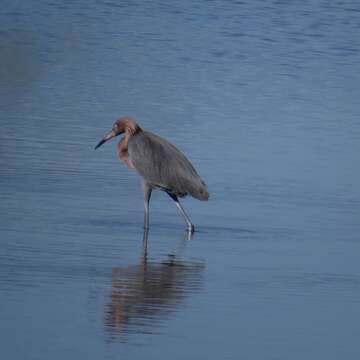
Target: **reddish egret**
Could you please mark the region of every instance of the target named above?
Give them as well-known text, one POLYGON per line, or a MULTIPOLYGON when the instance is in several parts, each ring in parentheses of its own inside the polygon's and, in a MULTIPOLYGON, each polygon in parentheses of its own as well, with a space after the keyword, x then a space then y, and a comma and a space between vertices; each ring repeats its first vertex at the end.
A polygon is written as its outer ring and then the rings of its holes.
POLYGON ((188 231, 193 232, 194 227, 184 209, 180 203, 178 197, 182 198, 189 194, 193 197, 200 200, 208 200, 209 194, 205 183, 200 177, 193 166, 183 153, 166 140, 150 132, 143 130, 133 118, 129 117, 122 117, 115 122, 111 131, 105 135, 101 141, 96 145, 95 150, 107 141, 121 134, 125 135, 119 142, 117 148, 120 159, 130 168, 136 170, 142 178, 142 188, 144 195, 144 228, 149 229, 149 205, 152 189, 159 189, 166 192, 176 204, 186 222, 188 231))

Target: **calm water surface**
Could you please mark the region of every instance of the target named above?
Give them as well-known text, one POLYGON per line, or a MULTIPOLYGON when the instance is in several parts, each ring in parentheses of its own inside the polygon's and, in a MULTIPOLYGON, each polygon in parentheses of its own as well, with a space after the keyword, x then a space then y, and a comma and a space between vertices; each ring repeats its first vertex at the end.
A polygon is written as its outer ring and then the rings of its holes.
POLYGON ((360 86, 360 5, 358 1, 184 1, 175 5, 165 1, 38 1, 16 2, 4 0, 0 18, 0 359, 251 359, 358 359, 360 355, 360 220, 360 86), (118 116, 128 114, 137 117, 142 126, 171 140, 188 155, 211 190, 211 201, 204 203, 189 198, 183 201, 198 231, 189 239, 175 207, 163 193, 154 193, 151 205, 151 226, 146 252, 143 245, 142 202, 138 176, 117 161, 114 141, 93 152, 93 147, 118 116))

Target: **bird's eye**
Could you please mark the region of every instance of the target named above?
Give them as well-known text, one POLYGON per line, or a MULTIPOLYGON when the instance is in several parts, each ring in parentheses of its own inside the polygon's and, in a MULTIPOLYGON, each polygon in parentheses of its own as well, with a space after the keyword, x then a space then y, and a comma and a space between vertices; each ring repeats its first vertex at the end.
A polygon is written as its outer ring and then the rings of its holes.
POLYGON ((116 131, 118 130, 118 126, 116 122, 113 126, 113 130, 116 131))

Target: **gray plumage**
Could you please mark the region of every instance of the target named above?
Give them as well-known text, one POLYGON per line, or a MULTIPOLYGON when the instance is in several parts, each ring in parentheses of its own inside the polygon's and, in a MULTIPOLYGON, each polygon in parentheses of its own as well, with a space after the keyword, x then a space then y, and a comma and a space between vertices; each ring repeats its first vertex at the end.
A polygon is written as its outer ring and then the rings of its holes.
POLYGON ((126 163, 130 168, 135 168, 142 178, 142 187, 144 195, 144 227, 147 231, 149 227, 149 204, 152 191, 155 187, 164 191, 173 199, 177 206, 187 225, 188 230, 194 232, 194 227, 178 199, 189 194, 195 198, 201 200, 208 200, 209 194, 205 183, 200 177, 193 166, 183 153, 172 144, 159 136, 143 130, 132 117, 124 117, 119 119, 115 122, 111 131, 104 136, 96 146, 95 150, 107 141, 121 134, 125 134, 118 144, 118 150, 120 159, 126 163))
POLYGON ((143 178, 153 186, 159 188, 179 197, 183 197, 189 194, 195 198, 202 200, 208 200, 209 196, 205 183, 199 176, 191 163, 180 150, 163 138, 150 132, 145 131, 141 131, 130 138, 128 145, 129 156, 136 169, 143 178))

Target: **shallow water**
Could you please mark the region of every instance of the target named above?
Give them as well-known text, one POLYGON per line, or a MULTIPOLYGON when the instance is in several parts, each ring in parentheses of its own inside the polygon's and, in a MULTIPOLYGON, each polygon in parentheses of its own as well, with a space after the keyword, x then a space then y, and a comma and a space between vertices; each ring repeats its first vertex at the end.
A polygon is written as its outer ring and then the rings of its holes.
POLYGON ((355 359, 359 358, 360 280, 360 197, 358 160, 360 153, 360 6, 357 1, 326 2, 186 1, 172 5, 163 1, 109 1, 101 3, 96 1, 61 2, 3 2, 0 23, 0 341, 1 359, 144 359, 241 359, 355 359), (187 154, 209 186, 211 198, 208 203, 186 198, 183 203, 196 226, 197 232, 189 239, 178 211, 163 193, 154 192, 151 203, 151 226, 146 253, 143 246, 142 201, 138 176, 117 161, 114 141, 93 152, 93 147, 118 116, 128 114, 135 116, 143 127, 169 139, 187 154))

